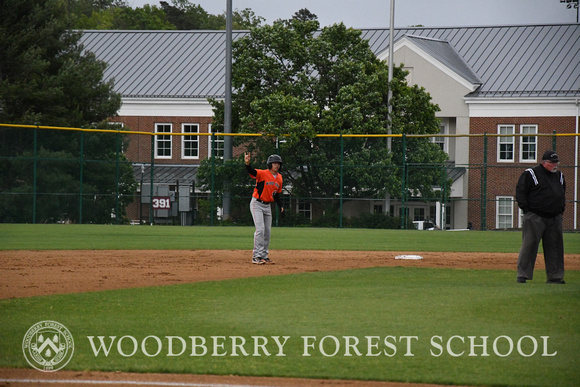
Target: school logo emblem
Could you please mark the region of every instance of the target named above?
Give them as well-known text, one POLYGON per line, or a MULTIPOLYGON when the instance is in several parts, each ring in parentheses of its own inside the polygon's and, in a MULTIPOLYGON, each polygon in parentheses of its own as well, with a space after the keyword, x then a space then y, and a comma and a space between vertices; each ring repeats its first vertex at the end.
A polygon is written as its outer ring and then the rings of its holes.
POLYGON ((34 368, 41 371, 51 372, 59 370, 66 366, 72 358, 74 351, 74 341, 71 333, 65 326, 55 321, 47 321, 49 320, 36 323, 27 331, 24 337, 22 347, 24 356, 29 364, 34 368))

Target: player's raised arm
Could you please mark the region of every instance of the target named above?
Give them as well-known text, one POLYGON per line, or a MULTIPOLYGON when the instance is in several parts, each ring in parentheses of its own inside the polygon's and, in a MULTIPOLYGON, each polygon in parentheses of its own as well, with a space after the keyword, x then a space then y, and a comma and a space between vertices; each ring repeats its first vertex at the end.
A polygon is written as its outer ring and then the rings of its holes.
POLYGON ((254 177, 257 175, 257 171, 253 168, 252 168, 250 164, 251 154, 250 152, 245 152, 244 155, 244 160, 246 167, 246 169, 250 175, 254 177))

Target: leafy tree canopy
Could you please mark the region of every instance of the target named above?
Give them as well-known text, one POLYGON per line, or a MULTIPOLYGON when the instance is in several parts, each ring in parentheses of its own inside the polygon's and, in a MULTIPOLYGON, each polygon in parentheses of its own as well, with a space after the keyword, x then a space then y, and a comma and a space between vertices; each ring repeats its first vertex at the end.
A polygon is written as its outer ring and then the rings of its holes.
MULTIPOLYGON (((342 23, 320 29, 316 17, 302 10, 289 20, 278 20, 271 25, 252 29, 247 36, 236 41, 233 46, 234 65, 233 69, 232 124, 234 131, 267 135, 243 144, 253 154, 258 165, 264 165, 266 157, 272 153, 279 153, 284 159, 285 180, 291 182, 294 195, 311 198, 322 197, 327 198, 336 197, 341 191, 344 197, 371 197, 384 198, 388 191, 393 197, 400 197, 402 172, 399 168, 404 158, 409 163, 440 163, 446 161, 446 154, 426 138, 407 139, 404 156, 401 141, 394 141, 390 151, 384 137, 348 137, 341 146, 340 138, 316 137, 325 134, 360 135, 388 134, 388 65, 377 58, 361 35, 360 31, 346 28, 342 23), (345 165, 341 188, 341 162, 345 165)), ((439 108, 431 102, 429 94, 422 88, 407 85, 402 67, 395 67, 391 85, 393 92, 391 133, 422 134, 439 134, 439 122, 435 115, 439 108)), ((412 193, 428 197, 433 196, 432 185, 441 182, 440 171, 424 169, 406 182, 412 193)), ((212 100, 216 115, 216 129, 223 121, 223 101, 212 100)))
POLYGON ((75 23, 75 27, 79 29, 108 30, 173 30, 178 29, 168 19, 166 14, 161 8, 147 4, 142 7, 134 9, 122 6, 108 8, 97 11, 93 11, 90 16, 85 15, 81 15, 75 23))
MULTIPOLYGON (((217 30, 226 28, 226 14, 214 15, 210 14, 199 5, 191 3, 187 0, 159 1, 159 6, 147 4, 142 7, 132 8, 123 0, 71 0, 70 15, 76 29, 112 30, 217 30)), ((232 13, 232 24, 234 29, 247 29, 261 25, 265 19, 256 15, 251 9, 247 8, 242 10, 235 9, 232 13)))
POLYGON ((61 126, 78 126, 101 121, 115 114, 120 106, 120 95, 113 91, 113 82, 103 82, 103 73, 106 67, 105 63, 96 59, 92 53, 85 53, 79 43, 80 33, 70 30, 70 25, 66 17, 66 3, 59 0, 42 1, 38 0, 5 0, 0 3, 0 15, 2 19, 0 30, 0 120, 6 123, 19 123, 61 126))
MULTIPOLYGON (((77 127, 104 127, 102 121, 117 114, 121 101, 120 95, 113 90, 114 83, 102 81, 106 63, 97 60, 93 54, 85 52, 79 42, 80 34, 71 30, 67 2, 60 0, 3 0, 0 4, 0 121, 6 124, 34 124, 46 126, 77 127)), ((92 161, 84 165, 83 193, 92 197, 93 202, 85 211, 85 220, 98 221, 111 220, 111 212, 116 194, 116 155, 124 140, 111 135, 82 135, 65 131, 39 130, 35 137, 33 130, 21 128, 1 128, 0 133, 0 190, 0 222, 31 222, 33 187, 37 192, 52 195, 38 195, 36 203, 39 219, 58 219, 63 212, 78 221, 79 209, 79 196, 66 195, 80 192, 80 149, 84 146, 84 158, 92 161), (36 152, 38 156, 36 168, 37 179, 33 182, 33 164, 30 160, 36 152)), ((120 194, 132 194, 134 180, 130 164, 120 164, 119 169, 120 194)), ((126 160, 121 153, 119 162, 126 160)), ((123 203, 130 201, 131 197, 127 196, 123 203)))

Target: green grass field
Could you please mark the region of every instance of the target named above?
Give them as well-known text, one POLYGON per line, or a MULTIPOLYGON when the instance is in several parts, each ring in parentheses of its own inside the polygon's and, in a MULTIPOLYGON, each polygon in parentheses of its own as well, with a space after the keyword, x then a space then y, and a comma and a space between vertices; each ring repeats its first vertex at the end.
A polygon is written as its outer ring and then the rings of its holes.
MULTIPOLYGON (((545 284, 545 273, 537 269, 535 280, 525 285, 515 283, 513 271, 390 267, 243 279, 146 288, 0 300, 0 367, 29 367, 21 352, 24 333, 38 321, 55 320, 67 326, 75 340, 75 355, 65 369, 80 370, 226 374, 396 381, 423 383, 506 386, 576 386, 580 378, 580 271, 567 271, 565 286, 545 284), (274 337, 287 338, 281 351, 274 337), (98 337, 110 351, 106 357, 98 337)), ((204 228, 190 227, 28 225, 0 225, 1 249, 251 249, 252 228, 229 227, 204 228)), ((272 249, 373 250, 456 251, 518 252, 521 235, 515 232, 440 232, 318 229, 274 229, 272 249)), ((579 234, 565 234, 566 253, 580 252, 579 234)))
MULTIPOLYGON (((56 225, 0 224, 0 250, 11 250, 118 249, 154 249, 163 250, 178 249, 235 249, 252 250, 253 227, 218 227, 136 226, 90 225, 56 225)), ((445 251, 468 252, 518 252, 521 241, 521 232, 491 231, 427 231, 405 230, 349 229, 315 228, 282 228, 274 227, 272 231, 271 250, 351 250, 382 251, 445 251)), ((580 233, 564 233, 565 253, 580 253, 580 233)))

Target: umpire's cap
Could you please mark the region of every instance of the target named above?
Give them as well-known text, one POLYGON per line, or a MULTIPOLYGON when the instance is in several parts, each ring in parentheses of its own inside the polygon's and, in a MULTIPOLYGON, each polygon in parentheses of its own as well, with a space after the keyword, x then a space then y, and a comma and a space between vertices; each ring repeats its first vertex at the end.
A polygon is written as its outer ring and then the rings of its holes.
POLYGON ((545 151, 542 158, 542 161, 548 160, 552 162, 559 162, 559 158, 555 151, 549 150, 545 151))
POLYGON ((272 163, 279 163, 280 165, 280 169, 282 166, 282 159, 279 155, 275 154, 273 154, 268 157, 267 162, 268 169, 271 169, 272 165, 272 163))

